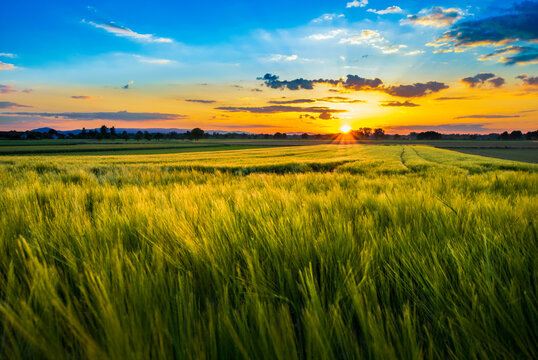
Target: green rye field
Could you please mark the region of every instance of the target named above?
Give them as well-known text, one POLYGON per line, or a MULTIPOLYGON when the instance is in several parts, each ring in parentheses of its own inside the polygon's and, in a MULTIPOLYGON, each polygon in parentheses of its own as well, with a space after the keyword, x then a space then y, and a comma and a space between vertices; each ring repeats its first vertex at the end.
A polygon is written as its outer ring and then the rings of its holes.
POLYGON ((538 165, 472 155, 420 145, 328 145, 262 148, 179 148, 166 154, 128 152, 142 150, 127 146, 116 153, 101 154, 92 144, 82 144, 77 154, 9 155, 0 155, 0 357, 12 359, 358 359, 534 359, 538 358, 538 165))

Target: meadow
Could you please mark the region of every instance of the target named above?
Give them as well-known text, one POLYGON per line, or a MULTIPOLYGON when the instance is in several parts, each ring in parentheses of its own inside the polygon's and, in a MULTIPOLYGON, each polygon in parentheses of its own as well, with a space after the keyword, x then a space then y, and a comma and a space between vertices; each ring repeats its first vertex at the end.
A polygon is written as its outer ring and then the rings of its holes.
POLYGON ((329 145, 259 148, 214 147, 165 153, 108 153, 91 153, 0 156, 0 357, 14 359, 136 359, 159 358, 198 359, 445 359, 538 358, 538 165, 471 155, 427 146, 397 145, 329 145))

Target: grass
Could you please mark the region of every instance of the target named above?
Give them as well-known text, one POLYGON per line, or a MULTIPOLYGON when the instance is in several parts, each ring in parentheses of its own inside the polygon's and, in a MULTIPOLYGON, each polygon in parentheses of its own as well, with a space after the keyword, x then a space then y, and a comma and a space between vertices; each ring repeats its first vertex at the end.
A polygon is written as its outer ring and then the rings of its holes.
POLYGON ((538 237, 538 165, 482 157, 422 146, 318 146, 142 155, 117 155, 0 156, 0 356, 7 358, 40 358, 139 359, 156 358, 333 359, 363 358, 442 359, 536 358, 538 354, 538 237))
POLYGON ((509 148, 505 149, 499 148, 462 148, 456 150, 461 152, 471 154, 504 159, 527 162, 534 163, 538 163, 538 148, 534 147, 532 148, 509 148))

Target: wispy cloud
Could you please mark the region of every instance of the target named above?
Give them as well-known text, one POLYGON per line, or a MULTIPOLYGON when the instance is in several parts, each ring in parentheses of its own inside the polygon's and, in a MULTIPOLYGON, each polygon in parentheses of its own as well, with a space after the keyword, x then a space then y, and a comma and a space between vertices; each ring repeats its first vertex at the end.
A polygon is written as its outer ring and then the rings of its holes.
POLYGON ((466 15, 466 12, 458 8, 454 8, 432 7, 433 8, 425 9, 421 10, 418 14, 412 15, 408 15, 406 19, 401 21, 402 24, 415 24, 424 26, 437 27, 445 27, 451 25, 466 15))
POLYGON ((455 117, 455 119, 494 119, 513 118, 518 118, 521 116, 519 115, 507 115, 487 114, 478 114, 476 115, 467 115, 455 117))
POLYGON ((455 124, 450 124, 426 125, 411 125, 389 126, 386 131, 395 132, 403 132, 430 131, 435 131, 445 133, 490 133, 498 130, 499 129, 488 128, 489 123, 463 123, 455 124))
POLYGON ((343 29, 337 29, 329 31, 326 33, 319 33, 308 36, 307 39, 316 40, 323 40, 332 39, 340 35, 343 35, 347 33, 347 31, 343 29))
MULTIPOLYGON (((75 112, 53 113, 34 113, 26 112, 6 113, 2 113, 3 115, 22 116, 36 116, 48 118, 59 118, 73 120, 89 121, 94 120, 107 120, 130 121, 159 120, 175 120, 188 118, 188 115, 161 113, 144 113, 121 111, 116 112, 75 112)), ((1 109, 1 102, 0 107, 1 109)))
POLYGON ((380 102, 379 106, 388 107, 417 107, 421 105, 413 103, 412 103, 408 101, 403 102, 393 101, 385 101, 381 103, 380 102))
POLYGON ((333 118, 333 113, 340 113, 347 112, 347 110, 342 110, 334 109, 327 107, 305 107, 282 105, 271 105, 273 106, 251 107, 218 107, 214 109, 231 112, 245 112, 261 114, 291 113, 314 113, 319 114, 319 118, 325 120, 333 118))
POLYGON ((349 1, 346 5, 346 8, 362 7, 366 7, 364 6, 368 5, 368 0, 354 0, 350 2, 349 1))
POLYGON ((216 100, 212 100, 196 99, 186 99, 183 101, 194 103, 207 104, 211 104, 216 102, 216 100))
POLYGON ((0 70, 12 70, 17 68, 14 64, 6 63, 0 61, 0 70))
POLYGON ((498 49, 491 53, 480 56, 478 60, 482 61, 487 60, 493 58, 497 58, 498 62, 508 65, 521 64, 532 64, 538 62, 538 48, 531 46, 517 46, 511 45, 503 48, 498 49), (510 56, 503 56, 507 54, 510 54, 510 56))
POLYGON ((0 57, 16 58, 17 56, 16 54, 10 53, 0 53, 0 57))
POLYGON ((10 85, 4 85, 0 84, 0 94, 8 94, 17 92, 17 90, 10 85))
POLYGON ((174 63, 174 61, 169 59, 159 58, 152 58, 138 55, 134 55, 134 57, 138 59, 141 63, 153 64, 160 65, 164 65, 174 63))
POLYGON ((260 60, 267 62, 286 62, 295 61, 298 59, 298 55, 294 54, 290 55, 277 54, 273 54, 269 56, 260 60))
POLYGON ((93 96, 81 95, 75 95, 70 97, 73 99, 78 100, 93 100, 94 98, 93 96))
POLYGON ((403 10, 398 6, 390 6, 383 10, 369 9, 366 11, 371 12, 379 15, 392 14, 398 14, 403 12, 403 10))
POLYGON ((21 108, 32 107, 30 106, 24 105, 13 102, 5 101, 0 101, 0 109, 8 109, 21 108))
POLYGON ((409 56, 411 56, 425 53, 425 51, 421 50, 413 50, 415 51, 410 51, 405 53, 404 55, 409 56))
POLYGON ((93 26, 104 30, 116 36, 126 38, 133 40, 142 42, 155 43, 170 43, 175 42, 170 38, 158 37, 152 34, 146 34, 138 33, 128 28, 117 25, 112 22, 102 24, 100 23, 96 23, 92 21, 88 21, 87 23, 93 26))
POLYGON ((342 14, 328 13, 326 13, 317 18, 313 19, 312 22, 315 23, 329 22, 334 20, 343 18, 346 17, 342 14))

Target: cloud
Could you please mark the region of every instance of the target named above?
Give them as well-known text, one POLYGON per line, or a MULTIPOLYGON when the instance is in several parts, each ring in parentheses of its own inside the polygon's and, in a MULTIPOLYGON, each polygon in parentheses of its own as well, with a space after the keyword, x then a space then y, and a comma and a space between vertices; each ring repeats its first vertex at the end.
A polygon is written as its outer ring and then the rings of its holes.
POLYGON ((292 104, 309 103, 313 103, 317 101, 314 99, 293 99, 291 100, 274 100, 267 102, 270 104, 292 104))
POLYGON ((487 60, 493 58, 498 58, 498 62, 503 63, 507 65, 522 64, 532 64, 538 62, 538 48, 530 46, 517 46, 511 45, 506 47, 498 49, 493 52, 492 53, 480 56, 479 59, 481 61, 487 60), (510 56, 502 56, 506 54, 514 54, 510 56))
POLYGON ((454 100, 468 100, 477 99, 477 97, 473 96, 458 96, 454 97, 441 97, 434 99, 437 100, 441 101, 454 100))
POLYGON ((30 106, 24 105, 12 102, 6 101, 0 101, 0 109, 12 109, 20 107, 32 107, 30 106))
POLYGON ((496 77, 496 75, 492 73, 479 73, 477 75, 460 79, 460 82, 467 85, 472 88, 479 87, 483 87, 488 84, 496 88, 500 87, 505 84, 505 79, 501 77, 496 77))
POLYGON ((367 11, 370 12, 374 13, 379 15, 392 14, 402 13, 404 11, 398 6, 390 6, 383 10, 368 9, 367 11))
POLYGON ((317 18, 312 20, 312 22, 317 23, 325 22, 329 22, 334 20, 337 19, 344 18, 344 15, 342 14, 337 14, 333 13, 331 14, 327 13, 317 18))
POLYGON ((326 114, 347 112, 347 110, 341 110, 333 109, 326 107, 304 107, 281 105, 270 105, 272 106, 252 107, 218 107, 214 109, 221 110, 231 112, 247 112, 261 114, 270 114, 292 112, 302 112, 311 113, 326 114))
POLYGON ((175 42, 169 38, 157 37, 151 34, 144 34, 138 33, 128 28, 117 25, 111 22, 104 24, 97 23, 91 21, 87 22, 87 23, 93 26, 104 30, 116 36, 131 39, 137 41, 151 43, 170 43, 175 42))
POLYGON ((512 118, 518 118, 521 116, 517 115, 508 115, 484 114, 480 114, 478 115, 468 115, 455 117, 455 119, 493 119, 512 118))
POLYGON ((421 50, 413 50, 415 51, 410 51, 404 54, 404 55, 409 56, 411 56, 425 53, 425 51, 421 50))
POLYGON ((521 74, 515 78, 522 80, 524 83, 525 84, 529 86, 538 86, 538 76, 529 76, 525 74, 521 74))
POLYGON ((0 94, 8 94, 18 92, 10 85, 4 85, 0 84, 0 94))
POLYGON ((435 131, 445 133, 490 133, 496 131, 496 129, 486 128, 489 124, 487 123, 459 123, 457 124, 449 124, 427 125, 409 125, 391 126, 385 130, 392 132, 406 132, 429 131, 435 131))
POLYGON ((294 54, 290 55, 274 54, 266 58, 261 59, 262 61, 271 62, 285 62, 294 61, 298 59, 298 56, 294 54))
POLYGON ((318 99, 316 100, 321 102, 340 103, 347 103, 351 104, 356 103, 363 103, 367 102, 365 100, 351 99, 350 99, 346 97, 336 96, 332 96, 334 97, 327 97, 318 99))
POLYGON ((379 32, 375 30, 365 29, 360 32, 360 34, 351 36, 352 37, 344 38, 340 39, 339 43, 342 44, 346 43, 354 45, 372 44, 376 43, 380 43, 386 40, 381 36, 379 32))
POLYGON ((12 70, 18 68, 14 65, 9 63, 5 63, 1 61, 0 62, 0 70, 12 70))
POLYGON ((448 85, 441 82, 434 81, 430 81, 426 83, 417 83, 410 85, 384 86, 382 80, 378 78, 370 79, 365 78, 355 75, 347 75, 346 81, 341 78, 336 80, 330 79, 325 79, 309 80, 301 78, 289 81, 287 80, 279 80, 279 76, 268 73, 256 79, 263 80, 266 86, 275 89, 282 89, 297 90, 301 89, 308 90, 312 90, 315 84, 321 84, 335 87, 339 87, 345 90, 362 91, 378 91, 386 93, 393 96, 402 97, 422 97, 448 88, 448 85))
POLYGON ((16 54, 10 53, 0 53, 0 57, 16 58, 17 56, 16 54))
POLYGON ((215 100, 211 100, 195 99, 185 99, 184 101, 193 103, 210 104, 217 102, 215 100))
POLYGON ((346 34, 347 32, 346 30, 340 29, 335 29, 323 34, 323 33, 314 34, 307 37, 307 39, 314 40, 323 40, 332 39, 340 35, 346 34))
POLYGON ((253 92, 263 92, 263 90, 262 89, 254 88, 250 90, 253 92))
POLYGON ((123 89, 129 89, 132 84, 134 84, 134 81, 129 81, 127 84, 121 87, 123 89))
MULTIPOLYGON (((442 47, 452 47, 456 50, 462 51, 469 47, 484 46, 505 46, 517 42, 527 42, 536 43, 538 39, 538 28, 536 21, 538 14, 538 1, 525 1, 511 7, 499 15, 487 17, 482 19, 465 21, 454 25, 431 45, 442 47)), ((532 63, 538 61, 538 51, 535 47, 518 45, 510 46, 497 50, 490 54, 481 56, 481 60, 505 54, 516 54, 506 58, 500 57, 499 61, 508 65, 532 63)))
POLYGON ((133 56, 139 60, 139 62, 144 63, 152 64, 163 65, 174 63, 174 61, 172 60, 161 58, 150 58, 138 55, 135 55, 133 56))
POLYGON ((142 113, 122 111, 116 112, 95 112, 91 113, 79 112, 49 113, 32 113, 28 112, 6 113, 1 113, 4 115, 31 116, 36 116, 48 118, 59 118, 73 120, 89 121, 94 120, 106 120, 129 121, 160 120, 175 120, 188 118, 187 115, 161 113, 142 113))
POLYGON ((448 88, 448 85, 440 82, 434 81, 430 81, 426 83, 417 83, 410 85, 390 86, 384 89, 384 92, 391 95, 401 97, 420 97, 443 90, 448 88))
POLYGON ((93 96, 79 95, 75 96, 71 96, 72 99, 81 100, 93 100, 94 98, 93 96))
POLYGON ((443 27, 451 25, 463 17, 466 13, 462 10, 458 8, 453 8, 431 7, 433 8, 425 9, 421 10, 418 14, 412 15, 408 15, 406 19, 401 21, 402 24, 416 24, 424 26, 439 27, 443 27))
POLYGON ((407 101, 403 102, 393 101, 387 101, 380 103, 379 106, 388 107, 416 107, 420 106, 420 105, 407 101))
POLYGON ((353 2, 349 2, 346 4, 346 8, 361 7, 365 7, 367 4, 368 6, 368 0, 362 0, 358 1, 356 0, 351 1, 353 2))

